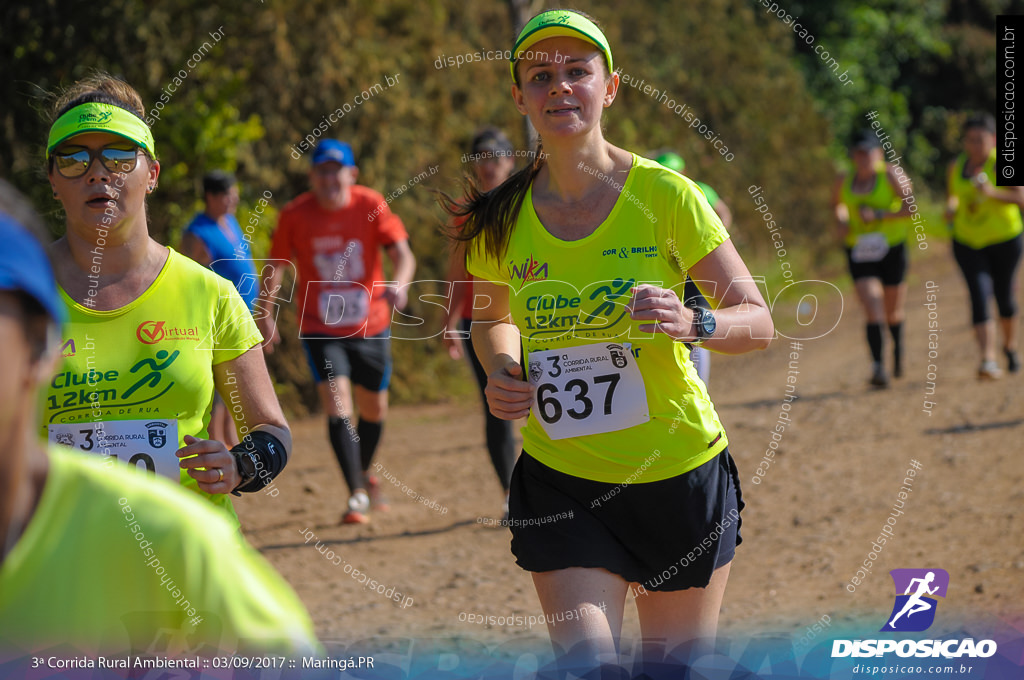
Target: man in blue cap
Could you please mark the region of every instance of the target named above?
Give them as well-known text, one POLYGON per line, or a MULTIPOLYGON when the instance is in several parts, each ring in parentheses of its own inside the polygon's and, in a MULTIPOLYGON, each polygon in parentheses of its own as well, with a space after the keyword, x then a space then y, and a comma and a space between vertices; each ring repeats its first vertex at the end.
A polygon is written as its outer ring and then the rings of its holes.
MULTIPOLYGON (((386 509, 376 477, 368 474, 381 434, 388 405, 388 388, 391 372, 390 327, 393 309, 405 307, 408 286, 415 272, 415 261, 404 226, 381 194, 356 183, 358 172, 351 145, 326 138, 314 149, 309 177, 312 189, 293 200, 281 211, 271 247, 271 259, 292 261, 297 269, 301 337, 328 421, 329 439, 351 494, 342 523, 367 523, 371 498, 378 510, 386 509), (393 266, 393 281, 384 281, 380 251, 386 252, 393 266), (359 425, 352 427, 353 407, 358 407, 359 425)), ((264 350, 271 353, 277 341, 275 320, 268 315, 260 320, 260 329, 267 340, 264 350)), ((283 270, 277 270, 262 294, 269 295, 282 282, 283 270)))

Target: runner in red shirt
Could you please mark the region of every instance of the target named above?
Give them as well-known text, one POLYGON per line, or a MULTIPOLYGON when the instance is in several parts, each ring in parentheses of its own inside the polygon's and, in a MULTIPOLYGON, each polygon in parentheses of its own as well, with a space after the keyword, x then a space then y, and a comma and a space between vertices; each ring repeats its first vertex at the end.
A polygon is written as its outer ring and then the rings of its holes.
MULTIPOLYGON (((300 309, 300 334, 328 421, 329 438, 351 494, 343 523, 367 523, 371 495, 378 509, 387 509, 377 492, 377 479, 367 474, 381 434, 388 403, 388 386, 391 372, 390 323, 393 309, 405 307, 407 290, 415 269, 415 261, 403 223, 390 210, 382 195, 356 183, 358 172, 350 145, 327 138, 321 141, 313 153, 310 181, 312 190, 297 197, 282 210, 272 242, 271 259, 291 260, 296 266, 300 309), (386 251, 394 266, 394 281, 384 281, 380 252, 386 251), (352 427, 353 397, 360 416, 357 427, 352 427)), ((278 341, 274 319, 267 317, 260 320, 269 353, 278 341)), ((283 278, 283 270, 276 271, 265 291, 275 291, 283 278)))

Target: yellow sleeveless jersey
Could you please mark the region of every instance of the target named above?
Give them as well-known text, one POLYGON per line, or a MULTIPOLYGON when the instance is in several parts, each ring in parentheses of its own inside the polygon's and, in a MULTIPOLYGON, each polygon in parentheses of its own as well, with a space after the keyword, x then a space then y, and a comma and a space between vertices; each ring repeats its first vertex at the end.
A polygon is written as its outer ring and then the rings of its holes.
POLYGON ((185 434, 206 439, 214 390, 213 365, 234 359, 263 340, 252 317, 232 283, 169 248, 168 260, 152 285, 135 300, 117 310, 95 311, 74 301, 61 289, 69 318, 63 329, 62 365, 44 394, 42 434, 51 441, 88 454, 112 456, 137 467, 177 481, 226 509, 237 524, 229 494, 205 494, 185 470, 179 468, 175 451, 183 445, 185 434))
POLYGON ((607 483, 656 481, 682 474, 713 458, 728 445, 724 430, 705 387, 691 364, 687 347, 662 333, 642 333, 625 308, 633 287, 644 282, 674 289, 681 300, 686 270, 728 239, 728 233, 693 181, 637 155, 610 215, 591 235, 576 241, 564 241, 552 236, 540 222, 532 204, 532 188, 527 192, 505 256, 500 262, 486 256, 482 237, 468 248, 468 270, 476 277, 509 286, 511 315, 522 336, 528 379, 538 386, 538 399, 523 431, 524 449, 543 463, 566 474, 607 483))
POLYGON ((853 193, 852 188, 854 174, 850 173, 843 181, 841 189, 840 200, 846 205, 849 215, 849 229, 845 242, 846 246, 851 247, 855 246, 859 237, 868 233, 883 233, 889 246, 905 243, 911 218, 888 218, 880 222, 864 223, 860 213, 861 206, 866 206, 872 209, 898 213, 902 206, 902 199, 893 188, 888 179, 885 167, 876 172, 876 178, 873 189, 867 194, 853 193))
MULTIPOLYGON (((1024 223, 1018 206, 986 197, 979 192, 972 182, 972 178, 963 178, 963 172, 967 159, 965 155, 961 155, 953 166, 949 178, 949 192, 959 198, 959 204, 954 218, 953 239, 975 250, 1010 240, 1024 231, 1024 223)), ((979 174, 984 174, 994 187, 997 177, 995 168, 997 151, 993 150, 979 174)))

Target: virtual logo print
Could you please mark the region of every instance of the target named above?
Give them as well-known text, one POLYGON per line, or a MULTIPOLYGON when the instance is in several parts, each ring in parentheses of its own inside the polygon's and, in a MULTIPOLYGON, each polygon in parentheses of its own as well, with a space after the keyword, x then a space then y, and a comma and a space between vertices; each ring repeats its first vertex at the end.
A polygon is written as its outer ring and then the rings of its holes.
POLYGON ((933 624, 938 602, 936 597, 945 598, 949 583, 949 573, 942 569, 931 568, 927 569, 897 569, 890 571, 896 590, 895 602, 887 623, 879 631, 918 632, 925 631, 933 624))

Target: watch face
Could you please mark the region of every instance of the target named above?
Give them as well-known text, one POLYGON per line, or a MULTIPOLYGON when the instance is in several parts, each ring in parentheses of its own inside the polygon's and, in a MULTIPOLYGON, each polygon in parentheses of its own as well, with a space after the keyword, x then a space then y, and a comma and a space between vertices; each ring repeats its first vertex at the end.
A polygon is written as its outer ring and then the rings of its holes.
POLYGON ((716 321, 714 315, 708 310, 702 310, 701 317, 702 337, 706 339, 712 337, 716 328, 716 321))
POLYGON ((250 453, 243 453, 238 457, 240 471, 243 477, 247 479, 255 476, 256 470, 255 463, 250 453))

